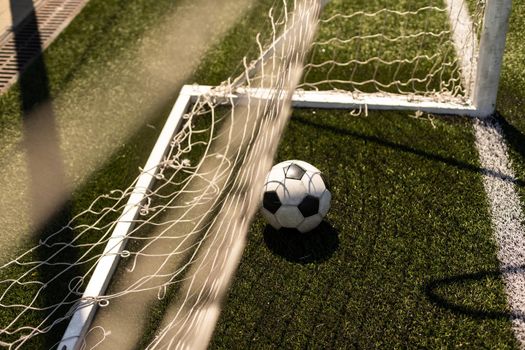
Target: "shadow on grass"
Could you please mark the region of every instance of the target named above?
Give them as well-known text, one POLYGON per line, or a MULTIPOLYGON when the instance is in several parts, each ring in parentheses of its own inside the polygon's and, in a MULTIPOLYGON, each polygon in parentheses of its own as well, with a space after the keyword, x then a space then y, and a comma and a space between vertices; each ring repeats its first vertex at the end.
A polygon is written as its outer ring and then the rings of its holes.
MULTIPOLYGON (((45 282, 49 285, 42 290, 42 301, 46 306, 53 305, 61 305, 47 311, 44 316, 48 319, 47 324, 53 323, 55 319, 63 317, 69 310, 73 301, 76 300, 76 295, 69 293, 70 283, 76 276, 84 275, 78 265, 72 264, 81 256, 78 248, 72 246, 64 248, 58 255, 56 249, 40 246, 36 251, 39 261, 46 261, 50 263, 67 263, 68 267, 49 265, 45 264, 40 267, 38 272, 39 276, 38 279, 45 282)), ((69 200, 48 220, 42 229, 40 236, 42 240, 46 239, 52 234, 60 230, 60 235, 48 242, 51 243, 54 241, 61 242, 71 242, 74 237, 73 231, 65 228, 71 217, 72 205, 69 200)), ((50 330, 47 335, 42 338, 47 348, 52 348, 56 347, 56 341, 62 337, 68 324, 68 321, 59 323, 50 330)))
POLYGON ((304 264, 315 262, 321 262, 329 259, 339 246, 339 242, 338 231, 333 228, 328 222, 323 221, 317 228, 307 233, 301 233, 293 229, 284 229, 276 230, 268 224, 263 232, 264 240, 267 246, 273 253, 282 257, 289 261, 304 264))
POLYGON ((460 287, 464 286, 467 288, 474 283, 489 279, 494 281, 502 279, 502 275, 507 275, 518 274, 523 275, 525 272, 525 265, 518 267, 513 267, 502 270, 493 270, 483 271, 452 276, 440 279, 431 280, 423 286, 424 293, 428 300, 439 307, 450 311, 458 315, 465 315, 477 319, 518 319, 525 320, 525 314, 512 312, 502 309, 494 309, 486 308, 481 305, 476 306, 463 304, 459 302, 451 300, 444 294, 440 293, 440 289, 450 287, 460 287))
MULTIPOLYGON (((29 200, 33 230, 41 241, 46 240, 49 235, 65 226, 71 218, 71 204, 68 200, 69 195, 67 190, 63 160, 60 150, 60 143, 55 114, 53 106, 47 69, 43 56, 42 38, 39 29, 39 25, 32 0, 10 0, 12 22, 17 25, 13 30, 17 60, 17 70, 19 74, 20 108, 23 127, 25 152, 29 177, 29 200)), ((40 246, 35 252, 35 258, 42 262, 49 262, 38 267, 38 279, 47 283, 42 289, 36 304, 59 305, 70 299, 68 284, 70 279, 80 274, 76 264, 64 269, 52 263, 71 263, 78 258, 77 248, 69 247, 59 254, 53 249, 40 246)), ((54 318, 60 317, 68 311, 69 305, 55 307, 42 312, 40 316, 45 326, 51 324, 54 318)), ((55 339, 60 337, 65 325, 54 328, 41 340, 43 344, 35 345, 50 348, 55 344, 55 339)), ((72 240, 72 231, 62 230, 59 239, 67 242, 72 240)))
MULTIPOLYGON (((507 181, 511 181, 521 187, 525 187, 525 181, 519 179, 509 178, 506 174, 502 174, 493 170, 480 167, 476 165, 458 160, 451 157, 446 157, 398 143, 383 139, 379 137, 364 134, 346 129, 320 123, 314 122, 298 116, 294 116, 292 120, 294 120, 302 124, 313 127, 325 130, 336 134, 348 136, 400 151, 416 155, 430 160, 439 162, 464 170, 485 175, 489 175, 507 181)), ((518 137, 516 145, 520 145, 522 152, 525 150, 525 141, 522 134, 520 133, 521 137, 518 137)), ((516 135, 519 131, 514 129, 516 135)), ((505 129, 505 125, 503 125, 504 131, 505 129)))
POLYGON ((515 126, 508 122, 506 118, 498 112, 497 112, 494 117, 501 126, 505 136, 508 146, 511 148, 519 155, 525 160, 525 135, 518 129, 515 126))

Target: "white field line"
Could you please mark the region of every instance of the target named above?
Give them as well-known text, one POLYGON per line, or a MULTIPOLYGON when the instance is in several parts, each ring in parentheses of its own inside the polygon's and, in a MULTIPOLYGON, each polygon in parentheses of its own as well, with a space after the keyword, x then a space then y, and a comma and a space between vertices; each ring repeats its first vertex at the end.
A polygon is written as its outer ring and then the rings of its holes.
POLYGON ((484 170, 483 179, 484 187, 488 197, 495 236, 498 246, 498 257, 507 295, 507 299, 511 314, 512 327, 521 349, 525 349, 525 237, 523 227, 524 219, 519 198, 515 189, 515 175, 512 170, 500 125, 492 118, 474 120, 474 125, 476 144, 479 154, 481 166, 484 170), (503 174, 495 177, 494 174, 503 174))

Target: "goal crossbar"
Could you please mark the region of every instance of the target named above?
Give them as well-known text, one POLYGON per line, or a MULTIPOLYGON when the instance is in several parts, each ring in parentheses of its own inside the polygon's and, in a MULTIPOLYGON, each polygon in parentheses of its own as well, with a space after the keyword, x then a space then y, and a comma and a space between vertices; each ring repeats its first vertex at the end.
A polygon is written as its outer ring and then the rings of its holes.
MULTIPOLYGON (((354 94, 343 91, 316 91, 296 90, 292 96, 292 108, 299 108, 329 109, 392 110, 419 111, 436 114, 459 114, 469 116, 476 116, 478 111, 475 107, 459 99, 454 101, 438 102, 433 98, 414 95, 409 96, 377 93, 375 94, 354 94)), ((204 95, 209 95, 222 100, 226 103, 232 101, 243 100, 249 96, 252 99, 264 99, 271 95, 268 89, 260 88, 255 89, 245 88, 238 88, 231 92, 224 93, 212 86, 202 85, 188 85, 184 87, 194 100, 199 96, 204 95)))

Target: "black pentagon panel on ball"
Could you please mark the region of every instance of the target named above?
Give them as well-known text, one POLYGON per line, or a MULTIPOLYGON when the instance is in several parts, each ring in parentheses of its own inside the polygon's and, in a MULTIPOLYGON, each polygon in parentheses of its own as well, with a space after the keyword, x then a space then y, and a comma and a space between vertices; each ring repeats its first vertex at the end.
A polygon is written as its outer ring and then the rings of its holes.
POLYGON ((327 190, 331 191, 331 186, 327 177, 322 173, 320 173, 320 175, 325 185, 326 189, 329 189, 327 190))
POLYGON ((281 203, 277 193, 274 191, 269 191, 264 193, 263 200, 263 207, 271 213, 274 215, 281 206, 281 203))
POLYGON ((309 195, 307 195, 302 201, 299 205, 298 208, 299 210, 305 218, 316 214, 319 212, 319 199, 313 196, 309 195))
POLYGON ((288 179, 293 179, 300 180, 306 172, 303 168, 298 165, 294 163, 292 163, 292 164, 284 168, 285 176, 288 179))

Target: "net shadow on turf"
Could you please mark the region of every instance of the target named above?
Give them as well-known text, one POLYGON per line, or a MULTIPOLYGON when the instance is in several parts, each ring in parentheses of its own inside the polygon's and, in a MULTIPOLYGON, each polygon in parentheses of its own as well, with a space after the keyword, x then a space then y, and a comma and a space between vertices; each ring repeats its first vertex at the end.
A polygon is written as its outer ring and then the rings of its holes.
POLYGON ((486 174, 505 181, 511 182, 520 187, 525 187, 525 181, 501 173, 490 169, 488 169, 452 158, 446 157, 409 146, 394 142, 375 136, 366 135, 361 133, 321 123, 314 122, 298 116, 294 116, 291 121, 296 121, 302 124, 332 132, 341 135, 345 135, 366 141, 371 142, 403 152, 406 152, 455 167, 459 169, 481 174, 486 174))
POLYGON ((525 266, 519 266, 515 267, 509 267, 502 270, 485 270, 473 273, 460 274, 438 279, 429 280, 422 288, 426 298, 432 303, 437 306, 448 310, 458 315, 464 315, 478 320, 487 319, 516 319, 525 320, 525 314, 517 314, 503 308, 489 308, 482 305, 466 305, 454 300, 445 294, 452 294, 442 290, 452 287, 465 291, 466 288, 473 288, 473 285, 480 284, 484 282, 502 279, 504 274, 521 274, 525 271, 525 266))

